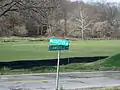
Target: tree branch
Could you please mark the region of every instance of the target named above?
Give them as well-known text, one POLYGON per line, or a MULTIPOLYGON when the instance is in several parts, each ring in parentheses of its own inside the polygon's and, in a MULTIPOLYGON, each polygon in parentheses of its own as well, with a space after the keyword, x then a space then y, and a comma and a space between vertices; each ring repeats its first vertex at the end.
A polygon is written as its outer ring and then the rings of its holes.
POLYGON ((0 18, 1 17, 7 13, 9 10, 10 12, 10 9, 17 3, 15 3, 9 7, 4 11, 0 14, 0 18))

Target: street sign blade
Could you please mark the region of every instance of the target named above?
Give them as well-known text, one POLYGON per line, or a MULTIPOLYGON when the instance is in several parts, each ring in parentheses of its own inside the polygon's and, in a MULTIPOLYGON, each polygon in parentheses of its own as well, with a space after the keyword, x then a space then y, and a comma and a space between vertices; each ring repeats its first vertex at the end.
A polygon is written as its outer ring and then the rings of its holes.
POLYGON ((69 46, 57 45, 50 45, 49 48, 50 52, 52 50, 69 50, 69 46))
POLYGON ((61 45, 68 46, 69 45, 69 41, 65 39, 65 40, 54 38, 50 38, 49 40, 49 44, 52 45, 61 45))

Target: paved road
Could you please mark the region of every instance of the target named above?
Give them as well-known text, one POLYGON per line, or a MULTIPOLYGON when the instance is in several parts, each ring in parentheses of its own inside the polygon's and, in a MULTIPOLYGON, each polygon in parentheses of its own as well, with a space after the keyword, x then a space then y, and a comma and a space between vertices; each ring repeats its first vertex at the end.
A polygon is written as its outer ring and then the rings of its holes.
MULTIPOLYGON (((67 73, 61 73, 60 76, 60 80, 59 87, 63 87, 65 89, 71 89, 82 88, 97 87, 112 86, 116 85, 120 85, 120 73, 119 71, 117 72, 83 72, 67 73)), ((34 74, 32 75, 12 75, 0 76, 0 90, 55 90, 55 82, 56 74, 34 74)))

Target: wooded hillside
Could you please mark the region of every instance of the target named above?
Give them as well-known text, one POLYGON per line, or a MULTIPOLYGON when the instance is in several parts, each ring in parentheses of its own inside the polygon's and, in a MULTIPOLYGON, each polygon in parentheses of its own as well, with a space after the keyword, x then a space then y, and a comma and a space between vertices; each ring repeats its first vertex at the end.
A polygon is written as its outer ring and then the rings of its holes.
POLYGON ((90 4, 82 1, 80 2, 71 2, 68 0, 0 0, 0 36, 20 36, 24 37, 27 36, 31 37, 42 36, 55 36, 59 34, 59 35, 67 37, 75 37, 84 39, 87 38, 116 38, 114 37, 120 38, 120 8, 118 4, 114 3, 99 2, 90 4))

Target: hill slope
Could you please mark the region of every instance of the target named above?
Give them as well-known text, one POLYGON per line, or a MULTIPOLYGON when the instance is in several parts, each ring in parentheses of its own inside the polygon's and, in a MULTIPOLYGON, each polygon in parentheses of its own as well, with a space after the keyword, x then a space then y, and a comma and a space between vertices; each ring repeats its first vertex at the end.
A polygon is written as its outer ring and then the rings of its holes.
POLYGON ((120 52, 119 54, 109 57, 103 60, 105 61, 102 63, 102 65, 110 67, 115 66, 116 67, 120 67, 120 52))
POLYGON ((97 62, 85 63, 74 63, 66 65, 61 66, 61 71, 65 71, 63 70, 68 71, 99 71, 114 70, 120 70, 120 54, 118 54, 113 56, 112 56, 105 59, 96 61, 97 62))

